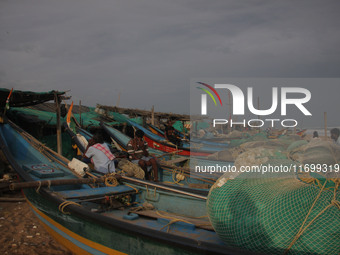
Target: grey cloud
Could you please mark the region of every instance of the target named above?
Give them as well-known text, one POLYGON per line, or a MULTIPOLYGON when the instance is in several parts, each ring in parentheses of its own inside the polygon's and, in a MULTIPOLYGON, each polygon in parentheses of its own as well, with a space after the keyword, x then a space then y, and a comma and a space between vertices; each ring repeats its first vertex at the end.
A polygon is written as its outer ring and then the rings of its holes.
POLYGON ((161 1, 157 0, 137 1, 111 1, 107 0, 95 1, 65 1, 20 0, 16 1, 2 1, 0 5, 0 87, 14 86, 18 89, 25 89, 42 91, 54 89, 63 90, 71 89, 73 98, 89 105, 102 104, 115 104, 119 91, 121 91, 121 106, 150 109, 153 104, 158 111, 189 113, 189 86, 191 77, 335 77, 339 75, 340 67, 339 30, 340 20, 338 16, 340 5, 339 1, 204 1, 161 1))

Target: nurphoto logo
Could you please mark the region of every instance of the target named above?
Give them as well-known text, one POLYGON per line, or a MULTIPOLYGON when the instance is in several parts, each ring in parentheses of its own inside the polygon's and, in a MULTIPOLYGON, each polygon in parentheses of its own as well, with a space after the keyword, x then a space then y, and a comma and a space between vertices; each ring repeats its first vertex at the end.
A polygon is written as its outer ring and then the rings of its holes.
MULTIPOLYGON (((207 94, 213 100, 216 106, 218 105, 214 96, 215 95, 219 101, 221 106, 223 106, 221 98, 216 89, 222 89, 225 91, 229 92, 232 99, 232 114, 236 116, 245 116, 245 96, 242 90, 238 86, 230 84, 214 84, 214 87, 206 83, 198 82, 200 84, 209 89, 197 87, 206 93, 201 94, 201 115, 207 115, 208 111, 207 102, 207 94), (214 94, 210 93, 209 88, 214 94)), ((287 105, 294 105, 306 116, 312 116, 311 112, 303 105, 311 100, 311 92, 307 89, 299 87, 281 87, 280 92, 280 102, 281 116, 287 116, 287 105), (289 97, 289 94, 299 95, 299 97, 289 97)), ((294 127, 298 125, 297 119, 273 119, 267 118, 265 119, 252 119, 248 120, 244 119, 241 121, 236 122, 231 119, 213 119, 213 126, 230 124, 231 126, 236 125, 240 125, 254 127, 262 127, 265 122, 270 123, 273 128, 276 122, 280 122, 282 127, 294 127)), ((247 106, 249 111, 253 114, 259 116, 269 116, 276 112, 279 104, 279 87, 272 87, 271 107, 268 109, 256 109, 254 105, 253 94, 253 87, 247 87, 247 106)))

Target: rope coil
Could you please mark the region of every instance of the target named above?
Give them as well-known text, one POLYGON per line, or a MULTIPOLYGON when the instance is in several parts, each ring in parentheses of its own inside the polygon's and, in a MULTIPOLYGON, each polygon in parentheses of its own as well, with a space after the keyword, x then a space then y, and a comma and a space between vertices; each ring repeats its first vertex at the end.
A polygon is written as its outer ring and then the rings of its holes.
POLYGON ((39 193, 41 186, 41 181, 38 181, 39 186, 38 187, 37 186, 36 193, 40 194, 39 193))
POLYGON ((117 180, 114 176, 114 174, 107 174, 109 175, 105 175, 105 180, 104 182, 106 186, 110 187, 114 187, 119 185, 118 181, 117 180))
POLYGON ((69 212, 65 212, 64 210, 66 207, 70 205, 74 205, 81 206, 81 205, 75 202, 71 201, 64 201, 64 202, 60 204, 58 208, 60 212, 61 211, 64 215, 65 214, 69 215, 70 214, 69 212))
POLYGON ((170 226, 175 223, 178 222, 182 222, 190 224, 194 224, 190 222, 185 220, 173 217, 162 215, 159 211, 155 211, 157 212, 155 213, 163 218, 168 219, 172 220, 171 221, 160 229, 161 230, 167 227, 168 227, 167 232, 171 231, 170 230, 170 226))

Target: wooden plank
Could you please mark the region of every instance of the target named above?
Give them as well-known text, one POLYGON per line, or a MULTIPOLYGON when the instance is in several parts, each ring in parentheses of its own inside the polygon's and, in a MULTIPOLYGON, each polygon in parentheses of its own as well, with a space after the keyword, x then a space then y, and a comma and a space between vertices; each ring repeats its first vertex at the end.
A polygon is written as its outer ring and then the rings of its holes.
MULTIPOLYGON (((78 122, 78 125, 80 127, 82 127, 82 120, 81 113, 82 115, 81 104, 81 99, 79 102, 79 118, 80 126, 78 122)), ((76 120, 74 116, 72 117, 76 120)))
POLYGON ((136 191, 132 188, 127 186, 121 185, 120 186, 112 187, 104 187, 89 189, 85 189, 73 190, 63 191, 57 192, 60 194, 66 199, 77 198, 89 198, 113 195, 129 194, 136 193, 136 191))
POLYGON ((209 189, 210 188, 209 184, 202 184, 194 183, 190 183, 188 184, 189 188, 206 189, 209 189))
POLYGON ((62 154, 62 146, 61 129, 61 124, 60 117, 61 119, 60 104, 60 98, 55 91, 55 99, 56 109, 57 125, 56 129, 57 131, 57 150, 58 154, 62 154))
POLYGON ((156 219, 160 218, 161 219, 177 219, 192 223, 194 225, 199 228, 214 231, 214 230, 208 218, 207 217, 202 219, 193 218, 182 216, 181 216, 171 213, 160 211, 157 214, 157 211, 151 210, 142 210, 144 211, 140 211, 132 212, 142 216, 156 219))
POLYGON ((8 184, 9 189, 11 190, 15 190, 29 188, 47 187, 50 186, 70 185, 81 184, 101 183, 105 182, 105 178, 100 178, 93 179, 85 178, 65 179, 59 179, 45 180, 26 182, 15 182, 8 184))

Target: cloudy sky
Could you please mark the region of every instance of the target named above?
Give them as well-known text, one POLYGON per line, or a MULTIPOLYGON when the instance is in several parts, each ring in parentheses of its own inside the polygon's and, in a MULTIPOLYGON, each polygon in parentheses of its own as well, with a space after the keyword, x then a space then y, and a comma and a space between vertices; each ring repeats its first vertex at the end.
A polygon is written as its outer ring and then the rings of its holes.
MULTIPOLYGON (((320 78, 340 76, 340 2, 336 0, 300 0, 296 1, 228 0, 144 0, 60 0, 56 1, 40 0, 0 0, 0 87, 37 91, 58 90, 71 90, 69 93, 75 102, 82 100, 82 104, 94 106, 98 103, 106 105, 115 105, 120 92, 120 106, 150 109, 154 104, 156 111, 163 111, 181 113, 189 113, 190 83, 194 77, 210 78, 233 77, 303 77, 320 78)), ((340 92, 340 86, 327 95, 328 101, 337 102, 340 92)))

